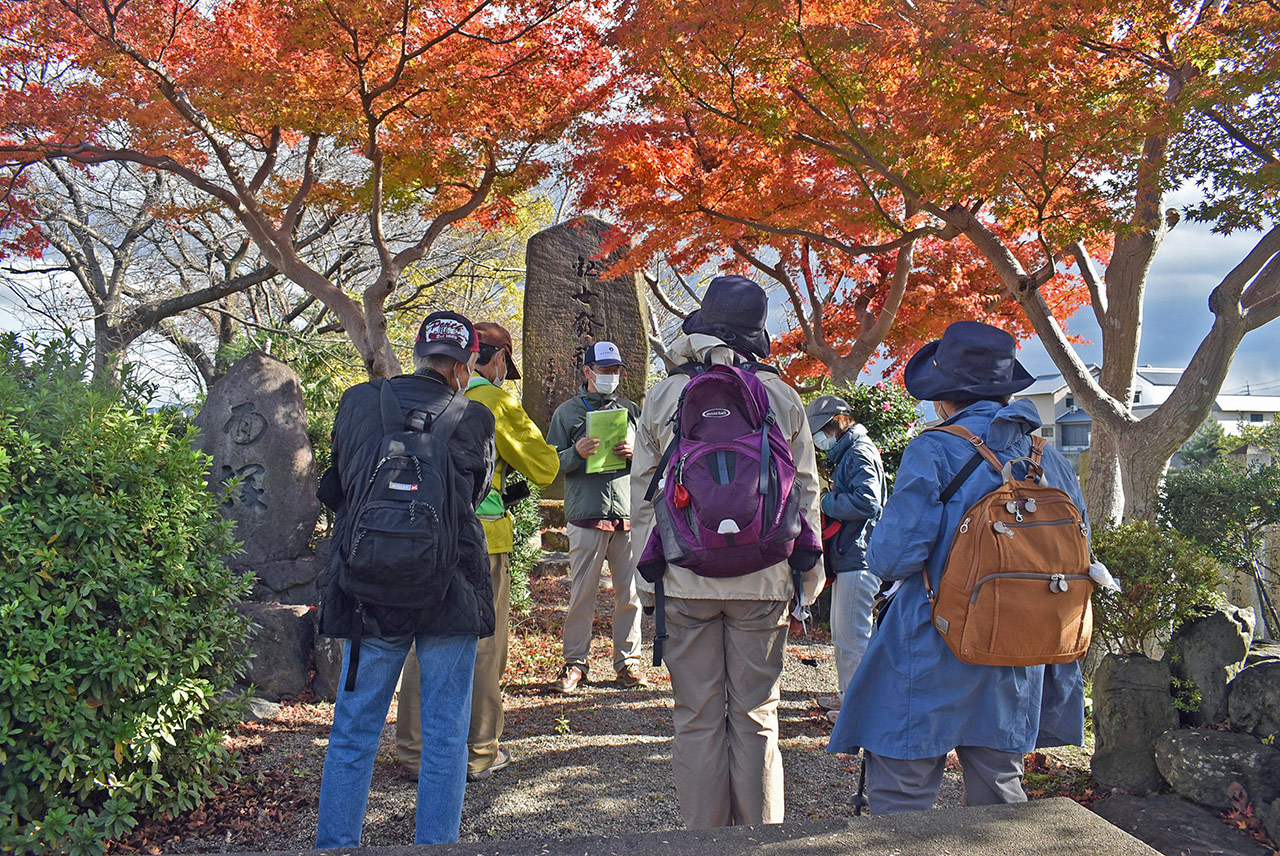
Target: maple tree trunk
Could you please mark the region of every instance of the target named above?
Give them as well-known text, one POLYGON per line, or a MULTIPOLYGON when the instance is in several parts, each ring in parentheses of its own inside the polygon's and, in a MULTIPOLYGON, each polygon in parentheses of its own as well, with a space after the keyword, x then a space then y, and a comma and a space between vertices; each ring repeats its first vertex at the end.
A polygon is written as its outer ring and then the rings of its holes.
POLYGON ((834 385, 838 387, 851 386, 857 383, 858 378, 867 360, 851 356, 837 357, 830 361, 824 361, 834 385))
POLYGON ((1120 454, 1117 466, 1122 479, 1123 499, 1123 521, 1152 520, 1158 511, 1158 500, 1161 484, 1167 469, 1170 456, 1164 449, 1152 444, 1145 433, 1130 428, 1119 445, 1120 454))
POLYGON ((1121 519, 1124 509, 1124 493, 1121 475, 1120 439, 1116 432, 1103 422, 1095 421, 1091 434, 1084 492, 1086 510, 1091 522, 1095 525, 1105 521, 1117 522, 1121 519))

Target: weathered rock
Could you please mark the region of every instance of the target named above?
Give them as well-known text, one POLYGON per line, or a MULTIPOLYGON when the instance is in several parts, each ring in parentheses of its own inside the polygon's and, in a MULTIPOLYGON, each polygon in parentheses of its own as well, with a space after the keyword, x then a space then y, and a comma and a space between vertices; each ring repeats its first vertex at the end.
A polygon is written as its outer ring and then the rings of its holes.
POLYGON ((1240 671, 1232 681, 1229 688, 1229 710, 1233 726, 1249 731, 1261 738, 1280 737, 1280 661, 1264 661, 1240 671))
POLYGON ((341 674, 343 650, 343 640, 317 635, 314 648, 314 676, 312 682, 312 690, 318 699, 331 702, 336 701, 341 674))
POLYGON ((1119 794, 1093 804, 1092 810, 1104 819, 1168 856, 1270 856, 1270 849, 1241 832, 1229 827, 1211 811, 1177 796, 1150 796, 1145 798, 1119 794))
POLYGON ((242 483, 225 501, 222 514, 236 522, 236 538, 244 543, 243 553, 231 559, 233 564, 257 564, 301 556, 311 538, 319 512, 315 458, 309 441, 301 388, 295 373, 283 362, 256 351, 240 359, 225 376, 210 387, 206 403, 193 422, 200 431, 195 444, 213 458, 209 479, 211 489, 224 493, 223 483, 238 477, 242 483))
POLYGON ((1232 808, 1228 792, 1231 782, 1240 782, 1255 803, 1274 801, 1280 794, 1280 750, 1264 745, 1252 735, 1203 729, 1169 731, 1156 740, 1155 759, 1160 772, 1176 792, 1198 803, 1224 811, 1232 808))
POLYGON ((1159 735, 1178 726, 1178 717, 1170 690, 1170 674, 1168 664, 1138 655, 1125 657, 1108 653, 1094 675, 1093 693, 1096 746, 1091 765, 1094 776, 1104 787, 1142 794, 1160 789, 1162 780, 1154 759, 1154 744, 1159 735))
POLYGON ((570 568, 568 555, 564 553, 546 553, 543 558, 534 565, 530 572, 530 577, 535 578, 555 576, 566 576, 569 572, 570 568))
POLYGON ((553 529, 565 529, 567 525, 563 500, 554 500, 544 499, 539 502, 539 508, 544 528, 553 529))
POLYGON ((247 702, 243 719, 248 722, 278 718, 281 712, 281 707, 278 703, 257 697, 251 697, 247 702))
POLYGON ((251 619, 255 626, 248 645, 254 655, 243 681, 256 686, 258 696, 275 701, 295 696, 307 689, 315 636, 315 613, 307 607, 259 603, 240 603, 236 608, 251 619))
POLYGON ((566 529, 546 529, 541 534, 541 545, 542 549, 552 552, 567 552, 569 549, 569 537, 566 529))
POLYGON ((1265 830, 1273 843, 1280 842, 1280 798, 1271 803, 1269 809, 1262 818, 1265 830))
POLYGON ((1263 662, 1280 660, 1280 641, 1255 641, 1246 656, 1245 666, 1251 666, 1263 662))
POLYGON ((256 568, 256 578, 255 587, 251 595, 254 600, 295 605, 315 605, 319 603, 320 579, 325 565, 315 556, 306 556, 296 559, 287 559, 264 563, 256 568))
POLYGON ((1173 636, 1165 655, 1173 677, 1183 681, 1189 681, 1199 695, 1199 705, 1195 711, 1184 712, 1184 722, 1193 725, 1211 725, 1223 721, 1228 715, 1227 685, 1242 668, 1253 636, 1254 610, 1228 606, 1183 625, 1173 636))
MULTIPOLYGON (((649 349, 645 288, 640 272, 610 277, 604 274, 620 257, 629 243, 614 226, 592 217, 578 217, 533 235, 527 244, 523 332, 522 405, 545 434, 555 408, 575 394, 581 382, 581 356, 589 345, 601 340, 613 341, 619 348, 627 365, 620 386, 621 395, 640 403, 646 390, 649 349), (607 257, 598 258, 605 245, 616 247, 607 257)), ((562 497, 562 479, 543 492, 552 499, 562 497)))

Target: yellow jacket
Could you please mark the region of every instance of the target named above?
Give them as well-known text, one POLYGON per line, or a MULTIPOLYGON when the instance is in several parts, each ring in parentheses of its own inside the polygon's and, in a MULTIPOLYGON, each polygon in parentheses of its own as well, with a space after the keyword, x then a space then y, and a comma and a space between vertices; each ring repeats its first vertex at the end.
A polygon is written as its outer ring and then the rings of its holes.
POLYGON ((490 493, 478 511, 486 537, 489 555, 509 553, 513 550, 513 521, 510 514, 501 510, 500 494, 508 470, 513 468, 541 488, 548 487, 559 471, 559 457, 556 449, 548 444, 540 431, 513 395, 474 374, 465 394, 467 398, 485 405, 493 414, 495 421, 495 442, 498 459, 490 493))

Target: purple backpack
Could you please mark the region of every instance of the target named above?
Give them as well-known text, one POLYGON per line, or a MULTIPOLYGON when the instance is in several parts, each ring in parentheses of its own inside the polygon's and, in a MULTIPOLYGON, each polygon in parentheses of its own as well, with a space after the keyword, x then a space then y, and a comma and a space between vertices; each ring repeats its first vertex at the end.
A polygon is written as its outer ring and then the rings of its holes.
MULTIPOLYGON (((716 578, 742 576, 789 560, 800 598, 799 575, 813 566, 822 552, 820 542, 801 511, 795 483, 796 471, 789 444, 775 420, 764 385, 751 370, 716 364, 696 374, 683 390, 674 417, 675 433, 645 497, 654 502, 655 527, 637 565, 642 576, 654 585, 659 599, 667 563, 678 565, 702 576, 716 578)), ((655 666, 661 659, 661 645, 655 643, 655 666)), ((665 627, 658 627, 657 643, 663 641, 665 627)))

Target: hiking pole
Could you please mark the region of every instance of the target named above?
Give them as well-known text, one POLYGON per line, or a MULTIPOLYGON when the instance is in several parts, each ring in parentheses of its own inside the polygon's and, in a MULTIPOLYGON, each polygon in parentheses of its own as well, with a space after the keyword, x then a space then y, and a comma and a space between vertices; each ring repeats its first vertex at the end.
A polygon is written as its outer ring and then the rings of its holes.
POLYGON ((866 775, 866 751, 860 748, 859 773, 858 788, 854 798, 853 803, 855 810, 855 816, 861 817, 865 811, 869 809, 869 804, 865 795, 866 775))

